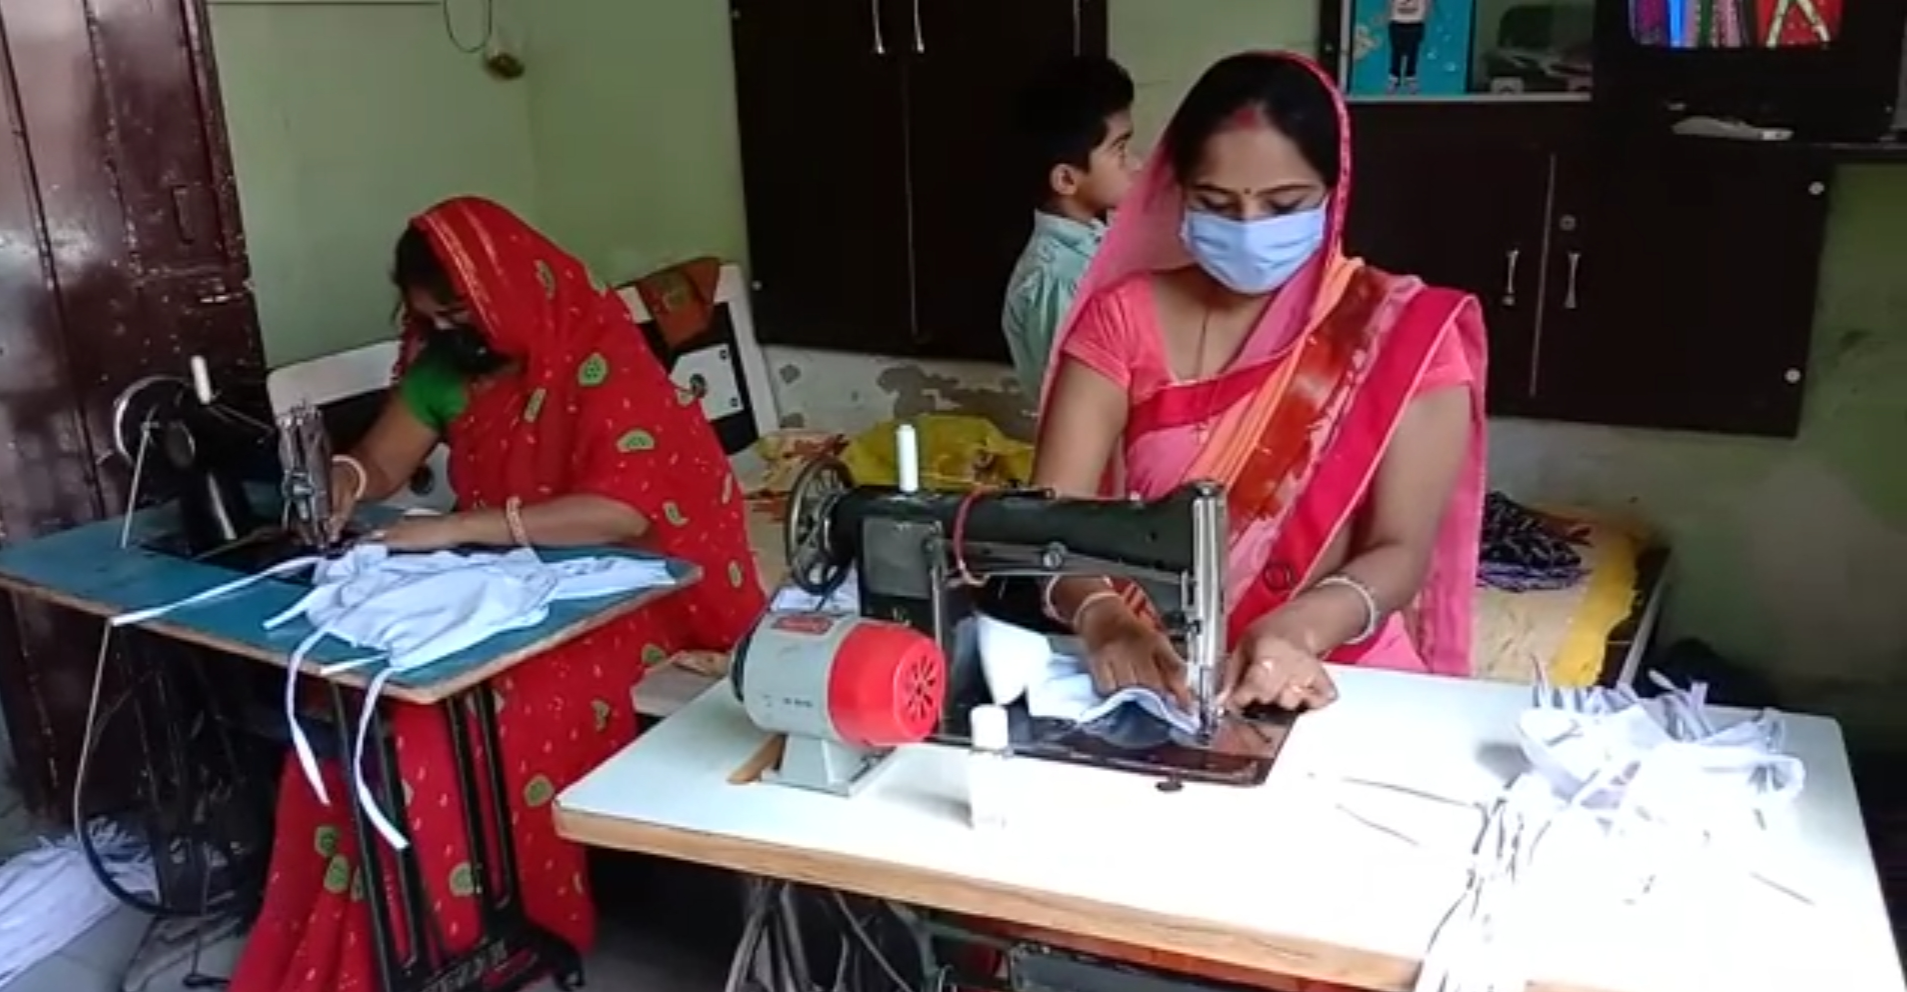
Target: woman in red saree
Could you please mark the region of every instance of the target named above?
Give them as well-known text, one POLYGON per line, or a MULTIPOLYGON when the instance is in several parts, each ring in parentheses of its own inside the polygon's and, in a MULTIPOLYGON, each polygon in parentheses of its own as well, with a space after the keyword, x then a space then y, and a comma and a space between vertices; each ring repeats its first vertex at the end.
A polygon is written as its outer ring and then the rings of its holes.
MULTIPOLYGON (((1250 53, 1228 58, 1210 68, 1180 105, 1132 200, 1120 213, 1082 288, 1081 303, 1056 343, 1041 425, 1035 481, 1060 491, 1093 494, 1118 453, 1128 489, 1150 499, 1198 478, 1226 485, 1231 532, 1227 565, 1231 704, 1323 705, 1335 696, 1324 661, 1469 675, 1470 605, 1477 564, 1483 473, 1484 331, 1475 299, 1373 268, 1342 254, 1340 239, 1351 186, 1349 119, 1341 97, 1315 65, 1295 55, 1250 53)), ((1053 615, 1080 633, 1104 689, 1137 682, 1183 694, 1182 663, 1154 626, 1104 580, 1068 579, 1048 590, 1053 615)))
MULTIPOLYGON (((700 564, 704 581, 520 665, 495 683, 510 823, 525 907, 531 919, 581 949, 593 942, 594 918, 582 851, 557 837, 549 805, 559 791, 635 738, 632 690, 648 665, 680 649, 729 649, 764 606, 744 528, 742 493, 697 403, 673 387, 620 300, 570 257, 500 205, 468 197, 442 203, 412 221, 400 243, 395 275, 409 317, 393 400, 358 448, 337 460, 332 491, 377 500, 399 489, 441 437, 450 446, 449 482, 459 498, 457 513, 405 520, 382 535, 384 542, 404 551, 475 545, 583 546, 629 544, 700 564)), ((264 905, 232 981, 233 992, 374 992, 377 986, 368 913, 355 865, 360 854, 343 805, 324 806, 290 761, 281 783, 275 841, 264 905)), ((445 720, 438 710, 387 702, 386 722, 395 735, 412 848, 419 859, 435 927, 452 955, 473 945, 480 927, 445 720)), ((338 768, 324 769, 331 796, 348 794, 338 768)))

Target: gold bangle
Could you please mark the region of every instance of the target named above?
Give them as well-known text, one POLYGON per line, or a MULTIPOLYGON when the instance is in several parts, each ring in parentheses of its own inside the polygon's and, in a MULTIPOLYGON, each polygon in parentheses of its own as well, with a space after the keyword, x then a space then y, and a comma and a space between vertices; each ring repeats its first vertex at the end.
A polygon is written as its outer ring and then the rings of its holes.
POLYGON ((506 501, 504 513, 507 527, 512 540, 520 547, 529 547, 531 543, 522 518, 522 502, 520 498, 512 496, 506 501))

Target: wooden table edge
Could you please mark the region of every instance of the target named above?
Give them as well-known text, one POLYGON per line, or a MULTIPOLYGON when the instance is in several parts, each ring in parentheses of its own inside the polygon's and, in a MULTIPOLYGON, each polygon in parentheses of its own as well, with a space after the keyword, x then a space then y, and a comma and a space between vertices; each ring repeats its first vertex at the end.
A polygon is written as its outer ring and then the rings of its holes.
MULTIPOLYGON (((381 697, 415 705, 434 706, 503 673, 555 645, 551 642, 572 640, 669 595, 682 591, 702 580, 702 569, 691 565, 672 587, 644 590, 544 638, 447 679, 418 687, 386 682, 381 697)), ((210 635, 191 627, 162 619, 136 625, 131 628, 278 667, 286 668, 290 658, 284 653, 261 651, 254 646, 210 635)), ((0 589, 107 620, 123 611, 111 605, 71 595, 0 573, 0 589)), ((307 661, 299 665, 301 674, 360 689, 367 686, 371 678, 360 669, 326 674, 317 663, 307 661)))
MULTIPOLYGON (((1302 939, 1221 930, 1206 922, 1053 894, 881 861, 656 825, 564 808, 559 799, 554 815, 559 836, 582 845, 645 854, 854 893, 984 919, 994 919, 1171 952, 1248 968, 1387 992, 1408 992, 1419 969, 1419 961, 1302 939)), ((1599 992, 1595 990, 1533 983, 1530 992, 1599 992)), ((1229 884, 1215 877, 1214 885, 1229 884)))

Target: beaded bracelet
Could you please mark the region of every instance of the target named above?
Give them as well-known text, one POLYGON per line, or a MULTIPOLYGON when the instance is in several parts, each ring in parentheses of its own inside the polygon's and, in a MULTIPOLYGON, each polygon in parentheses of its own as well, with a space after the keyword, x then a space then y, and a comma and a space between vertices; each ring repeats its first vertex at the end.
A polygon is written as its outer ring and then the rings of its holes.
POLYGON ((1374 593, 1365 583, 1344 573, 1336 573, 1320 579, 1312 588, 1340 587, 1350 590, 1361 599, 1365 608, 1365 621, 1358 633, 1346 641, 1347 646, 1361 644, 1375 635, 1383 617, 1374 593))

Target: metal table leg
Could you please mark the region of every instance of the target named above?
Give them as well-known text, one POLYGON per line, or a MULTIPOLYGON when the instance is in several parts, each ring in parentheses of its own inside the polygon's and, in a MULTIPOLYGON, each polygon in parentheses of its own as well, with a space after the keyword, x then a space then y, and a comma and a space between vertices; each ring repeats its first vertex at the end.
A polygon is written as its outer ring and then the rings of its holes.
MULTIPOLYGON (((452 957, 444 952, 444 937, 425 924, 432 919, 416 851, 394 852, 396 913, 384 897, 384 859, 374 855, 386 849, 352 789, 345 790, 361 855, 361 878, 369 904, 380 987, 388 992, 513 992, 549 974, 563 990, 582 985, 580 954, 564 940, 530 921, 524 912, 512 838, 493 695, 487 686, 479 686, 439 704, 447 723, 460 801, 465 811, 466 840, 475 896, 480 904, 480 937, 473 947, 452 957), (470 723, 474 721, 483 752, 480 758, 472 746, 470 723)), ((395 746, 376 719, 372 725, 377 747, 367 747, 367 775, 380 784, 381 799, 396 824, 407 824, 395 746)), ((357 725, 350 700, 355 693, 333 683, 331 692, 344 754, 355 752, 357 725)))

